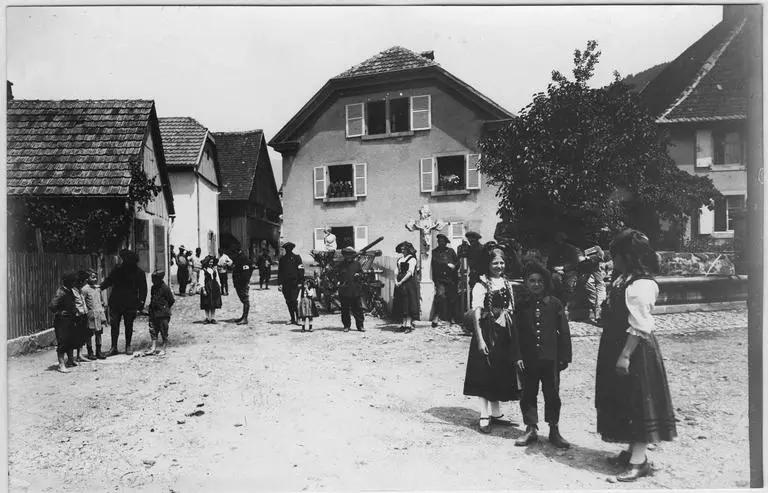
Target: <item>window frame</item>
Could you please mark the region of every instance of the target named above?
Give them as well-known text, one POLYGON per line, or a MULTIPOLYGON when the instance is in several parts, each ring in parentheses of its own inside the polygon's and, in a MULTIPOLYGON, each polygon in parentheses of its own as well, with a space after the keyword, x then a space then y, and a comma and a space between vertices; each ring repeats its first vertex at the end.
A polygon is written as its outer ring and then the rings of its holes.
POLYGON ((360 197, 366 197, 368 185, 367 181, 368 177, 367 166, 367 162, 353 162, 345 161, 343 162, 337 162, 327 163, 313 167, 313 196, 315 200, 332 201, 351 201, 356 200, 360 197), (328 197, 328 189, 331 183, 329 169, 335 166, 350 166, 352 174, 351 180, 352 184, 352 195, 343 197, 328 197), (363 184, 361 192, 359 182, 360 177, 358 174, 361 169, 363 171, 362 178, 363 184), (322 195, 318 193, 318 185, 319 181, 323 183, 322 195), (318 173, 322 174, 322 179, 318 179, 318 173))
POLYGON ((431 108, 432 110, 431 99, 431 95, 427 94, 425 95, 418 95, 410 96, 410 127, 411 131, 430 130, 432 127, 431 108), (416 128, 414 125, 414 113, 422 113, 427 112, 427 127, 422 127, 416 128), (415 110, 414 99, 419 98, 424 98, 425 96, 427 99, 427 109, 423 110, 415 110))
POLYGON ((482 188, 482 174, 476 166, 470 169, 470 160, 472 156, 477 156, 476 164, 481 158, 481 154, 474 152, 447 152, 425 157, 419 159, 419 183, 421 193, 430 193, 434 195, 465 195, 482 188), (464 163, 464 187, 456 190, 438 190, 437 187, 439 177, 438 158, 463 157, 464 163), (431 183, 431 188, 425 188, 425 176, 430 175, 431 183), (476 173, 477 180, 475 185, 470 183, 470 173, 476 173), (430 170, 425 170, 425 162, 431 159, 431 165, 430 170))
POLYGON ((345 105, 345 121, 346 137, 359 137, 365 135, 367 131, 366 126, 366 114, 365 109, 366 105, 365 101, 360 103, 351 103, 345 105), (350 120, 361 120, 361 133, 357 134, 350 134, 350 120), (361 117, 356 117, 350 118, 349 113, 350 107, 354 106, 359 106, 361 109, 361 117))

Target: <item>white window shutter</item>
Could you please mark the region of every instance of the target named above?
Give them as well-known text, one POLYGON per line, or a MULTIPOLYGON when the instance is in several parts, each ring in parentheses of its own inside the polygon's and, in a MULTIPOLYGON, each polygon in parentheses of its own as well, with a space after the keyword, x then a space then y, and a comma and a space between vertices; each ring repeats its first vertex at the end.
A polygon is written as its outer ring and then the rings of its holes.
POLYGON ((471 190, 475 190, 480 189, 480 173, 478 167, 478 163, 480 158, 480 154, 468 154, 466 157, 466 189, 471 190))
POLYGON ((314 228, 314 250, 324 250, 325 246, 324 242, 325 234, 324 228, 314 228))
POLYGON ((712 166, 713 160, 713 138, 711 130, 696 130, 696 155, 695 168, 708 168, 712 166))
POLYGON ((435 176, 434 163, 435 159, 431 157, 420 159, 420 174, 421 192, 433 192, 435 187, 435 176))
POLYGON ((354 177, 353 181, 354 185, 354 194, 356 197, 363 196, 367 196, 367 163, 356 163, 353 168, 354 172, 354 177))
POLYGON ((364 135, 365 129, 364 121, 365 121, 364 115, 365 111, 363 102, 354 104, 345 105, 346 125, 346 137, 355 137, 364 135))
POLYGON ((715 210, 710 210, 707 206, 703 206, 700 210, 699 219, 699 234, 712 234, 714 230, 715 216, 715 210))
POLYGON ((413 96, 410 98, 411 116, 410 120, 411 130, 426 130, 431 128, 431 95, 423 95, 421 96, 413 96))
POLYGON ((368 226, 355 226, 355 249, 359 250, 368 245, 368 226))
POLYGON ((318 166, 314 168, 314 199, 324 199, 326 196, 327 181, 326 178, 326 166, 318 166))
POLYGON ((451 222, 449 232, 449 239, 452 245, 454 245, 454 250, 462 242, 465 233, 464 228, 463 222, 451 222))

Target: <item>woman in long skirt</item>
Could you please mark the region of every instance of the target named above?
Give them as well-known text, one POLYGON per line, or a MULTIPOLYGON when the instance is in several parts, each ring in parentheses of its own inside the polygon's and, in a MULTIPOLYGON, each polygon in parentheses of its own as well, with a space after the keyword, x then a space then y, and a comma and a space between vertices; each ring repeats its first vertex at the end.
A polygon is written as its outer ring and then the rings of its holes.
POLYGON ((479 430, 488 434, 491 430, 491 424, 511 424, 500 412, 500 401, 508 401, 519 400, 521 387, 518 381, 518 372, 522 370, 522 358, 520 350, 517 329, 513 323, 514 299, 512 286, 503 276, 505 269, 505 257, 502 249, 493 249, 485 254, 486 274, 481 275, 472 292, 472 302, 474 330, 469 350, 463 394, 479 397, 480 409, 479 430))
POLYGON ((595 404, 597 413, 597 430, 605 442, 629 443, 628 448, 609 460, 613 465, 623 465, 627 469, 616 477, 617 481, 630 482, 650 474, 650 466, 646 456, 647 444, 662 441, 672 441, 676 436, 675 418, 661 352, 653 331, 654 321, 651 312, 658 295, 658 286, 651 275, 658 271, 658 259, 646 236, 637 230, 626 230, 615 237, 610 247, 614 263, 614 276, 606 308, 602 314, 603 328, 597 359, 595 404))
POLYGON ((401 325, 399 330, 408 333, 414 330, 414 320, 419 319, 419 295, 416 275, 417 261, 415 248, 410 242, 404 241, 397 245, 396 250, 401 256, 397 261, 398 270, 394 290, 394 299, 393 301, 394 313, 401 316, 401 325))
POLYGON ((216 266, 216 258, 209 255, 201 263, 202 267, 199 274, 200 292, 200 308, 204 310, 206 315, 205 324, 209 323, 216 324, 215 313, 216 309, 221 308, 222 304, 221 291, 220 282, 216 266))

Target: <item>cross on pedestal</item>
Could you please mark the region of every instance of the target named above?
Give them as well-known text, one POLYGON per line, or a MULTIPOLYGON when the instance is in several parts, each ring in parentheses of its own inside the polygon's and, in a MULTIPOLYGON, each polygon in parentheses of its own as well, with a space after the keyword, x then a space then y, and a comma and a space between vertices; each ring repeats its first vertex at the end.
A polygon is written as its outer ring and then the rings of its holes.
POLYGON ((420 240, 419 243, 419 263, 421 267, 421 278, 419 283, 420 293, 420 316, 421 320, 429 320, 432 303, 434 296, 434 287, 431 277, 431 261, 429 261, 429 255, 431 254, 432 232, 441 230, 447 223, 434 219, 428 206, 424 205, 419 210, 419 219, 408 221, 405 226, 408 231, 419 231, 420 240))

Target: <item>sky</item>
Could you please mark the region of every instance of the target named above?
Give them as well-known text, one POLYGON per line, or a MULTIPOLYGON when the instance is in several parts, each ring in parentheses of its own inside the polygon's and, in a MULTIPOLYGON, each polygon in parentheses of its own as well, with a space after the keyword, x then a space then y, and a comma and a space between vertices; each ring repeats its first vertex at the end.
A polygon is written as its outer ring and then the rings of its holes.
MULTIPOLYGON (((8 7, 7 14, 7 75, 17 99, 154 99, 159 117, 188 116, 196 119, 212 131, 263 130, 270 140, 328 79, 396 44, 417 52, 433 50, 438 64, 514 114, 531 101, 533 94, 546 88, 554 68, 570 76, 574 49, 585 47, 588 40, 597 40, 602 56, 592 85, 609 83, 614 70, 625 76, 671 60, 721 20, 722 6, 642 6, 385 6, 339 7, 231 6, 227 7, 167 6, 8 7)), ((269 148, 278 186, 282 179, 280 154, 269 148)))

